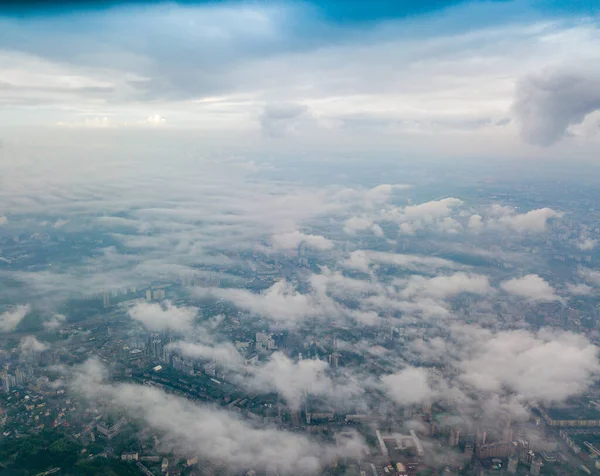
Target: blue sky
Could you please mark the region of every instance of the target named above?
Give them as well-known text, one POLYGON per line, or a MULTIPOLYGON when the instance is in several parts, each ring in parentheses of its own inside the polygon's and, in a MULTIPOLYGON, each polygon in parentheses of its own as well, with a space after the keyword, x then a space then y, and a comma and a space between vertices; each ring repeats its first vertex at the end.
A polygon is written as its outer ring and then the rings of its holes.
POLYGON ((63 131, 121 129, 178 130, 204 134, 237 134, 240 139, 284 150, 301 144, 331 150, 340 144, 406 149, 430 154, 531 156, 576 154, 590 158, 599 142, 600 116, 600 32, 595 1, 484 1, 366 2, 337 0, 326 2, 255 1, 251 2, 60 2, 42 9, 35 2, 6 9, 0 16, 0 126, 57 128, 63 131))

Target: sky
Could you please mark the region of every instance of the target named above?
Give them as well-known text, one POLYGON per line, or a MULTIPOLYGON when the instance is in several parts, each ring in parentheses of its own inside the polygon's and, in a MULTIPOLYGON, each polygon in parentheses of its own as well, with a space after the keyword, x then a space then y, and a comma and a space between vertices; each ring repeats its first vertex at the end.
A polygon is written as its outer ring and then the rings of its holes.
POLYGON ((600 133, 600 37, 598 8, 593 1, 460 1, 438 0, 423 2, 332 2, 269 1, 99 2, 64 1, 42 6, 40 2, 3 3, 0 16, 0 140, 30 143, 49 136, 80 137, 91 129, 96 137, 108 134, 151 136, 176 134, 211 144, 235 143, 261 151, 311 151, 342 152, 364 150, 438 158, 476 157, 596 160, 600 133))

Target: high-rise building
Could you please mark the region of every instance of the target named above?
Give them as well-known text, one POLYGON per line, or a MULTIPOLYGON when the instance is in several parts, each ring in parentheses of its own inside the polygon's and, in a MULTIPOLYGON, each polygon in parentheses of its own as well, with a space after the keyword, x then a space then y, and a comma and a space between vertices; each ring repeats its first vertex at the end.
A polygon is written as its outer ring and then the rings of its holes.
POLYGON ((543 466, 541 459, 537 458, 534 457, 531 462, 530 467, 530 472, 532 476, 536 476, 540 475, 542 464, 543 466))
POLYGON ((110 297, 108 293, 106 292, 104 293, 103 294, 103 306, 105 307, 109 307, 110 305, 110 297))
POLYGON ((473 456, 474 452, 474 445, 472 444, 467 443, 465 446, 464 451, 464 453, 467 458, 471 458, 473 456))
POLYGON ((478 427, 476 431, 476 443, 479 445, 485 445, 486 443, 487 433, 483 427, 478 427))
POLYGON ((508 462, 507 471, 510 474, 516 474, 517 472, 519 459, 517 455, 514 455, 509 458, 508 462))
POLYGON ((10 383, 10 376, 7 374, 6 374, 2 376, 2 386, 3 390, 5 393, 9 393, 10 391, 11 386, 10 383))
POLYGON ((151 289, 147 289, 145 293, 146 299, 146 301, 150 302, 152 299, 152 291, 151 289))
POLYGON ((449 445, 455 447, 453 446, 458 446, 459 442, 460 435, 460 431, 456 428, 452 428, 450 434, 449 441, 449 445))

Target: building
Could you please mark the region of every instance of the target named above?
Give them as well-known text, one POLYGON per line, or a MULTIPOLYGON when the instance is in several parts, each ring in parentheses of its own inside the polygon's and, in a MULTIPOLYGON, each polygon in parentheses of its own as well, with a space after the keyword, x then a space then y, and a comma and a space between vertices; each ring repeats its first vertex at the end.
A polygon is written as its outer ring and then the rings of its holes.
POLYGON ((498 442, 494 443, 485 445, 481 445, 477 447, 476 454, 477 458, 481 459, 492 458, 506 458, 509 456, 511 447, 510 443, 506 442, 498 442))
POLYGON ((450 433, 449 440, 449 445, 453 447, 458 446, 459 442, 460 435, 460 431, 458 429, 454 428, 452 428, 450 433))
POLYGON ((532 476, 536 476, 540 475, 541 468, 543 464, 542 463, 541 459, 537 458, 534 457, 531 462, 530 467, 530 472, 532 476))
POLYGON ((507 471, 510 474, 516 474, 517 472, 518 467, 519 459, 517 455, 514 455, 509 458, 508 462, 507 471))
POLYGON ((148 302, 152 300, 152 291, 151 289, 147 289, 145 293, 146 301, 148 301, 148 302))

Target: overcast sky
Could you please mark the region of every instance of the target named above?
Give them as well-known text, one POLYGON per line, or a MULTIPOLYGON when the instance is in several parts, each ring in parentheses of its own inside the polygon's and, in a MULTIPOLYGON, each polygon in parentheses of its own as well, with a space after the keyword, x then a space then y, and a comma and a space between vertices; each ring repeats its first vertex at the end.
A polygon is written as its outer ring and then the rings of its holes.
MULTIPOLYGON (((83 128, 98 130, 113 129, 178 130, 201 137, 226 137, 272 149, 303 146, 333 150, 360 145, 377 149, 401 150, 438 156, 575 157, 593 160, 600 138, 600 36, 598 10, 589 2, 570 2, 570 8, 558 8, 550 1, 450 2, 375 2, 368 7, 358 2, 197 2, 174 3, 140 2, 107 4, 66 2, 45 10, 35 5, 3 10, 0 15, 0 127, 15 126, 31 132, 40 127, 69 129, 70 135, 83 128)), ((12 132, 4 132, 0 138, 8 141, 12 132)))

